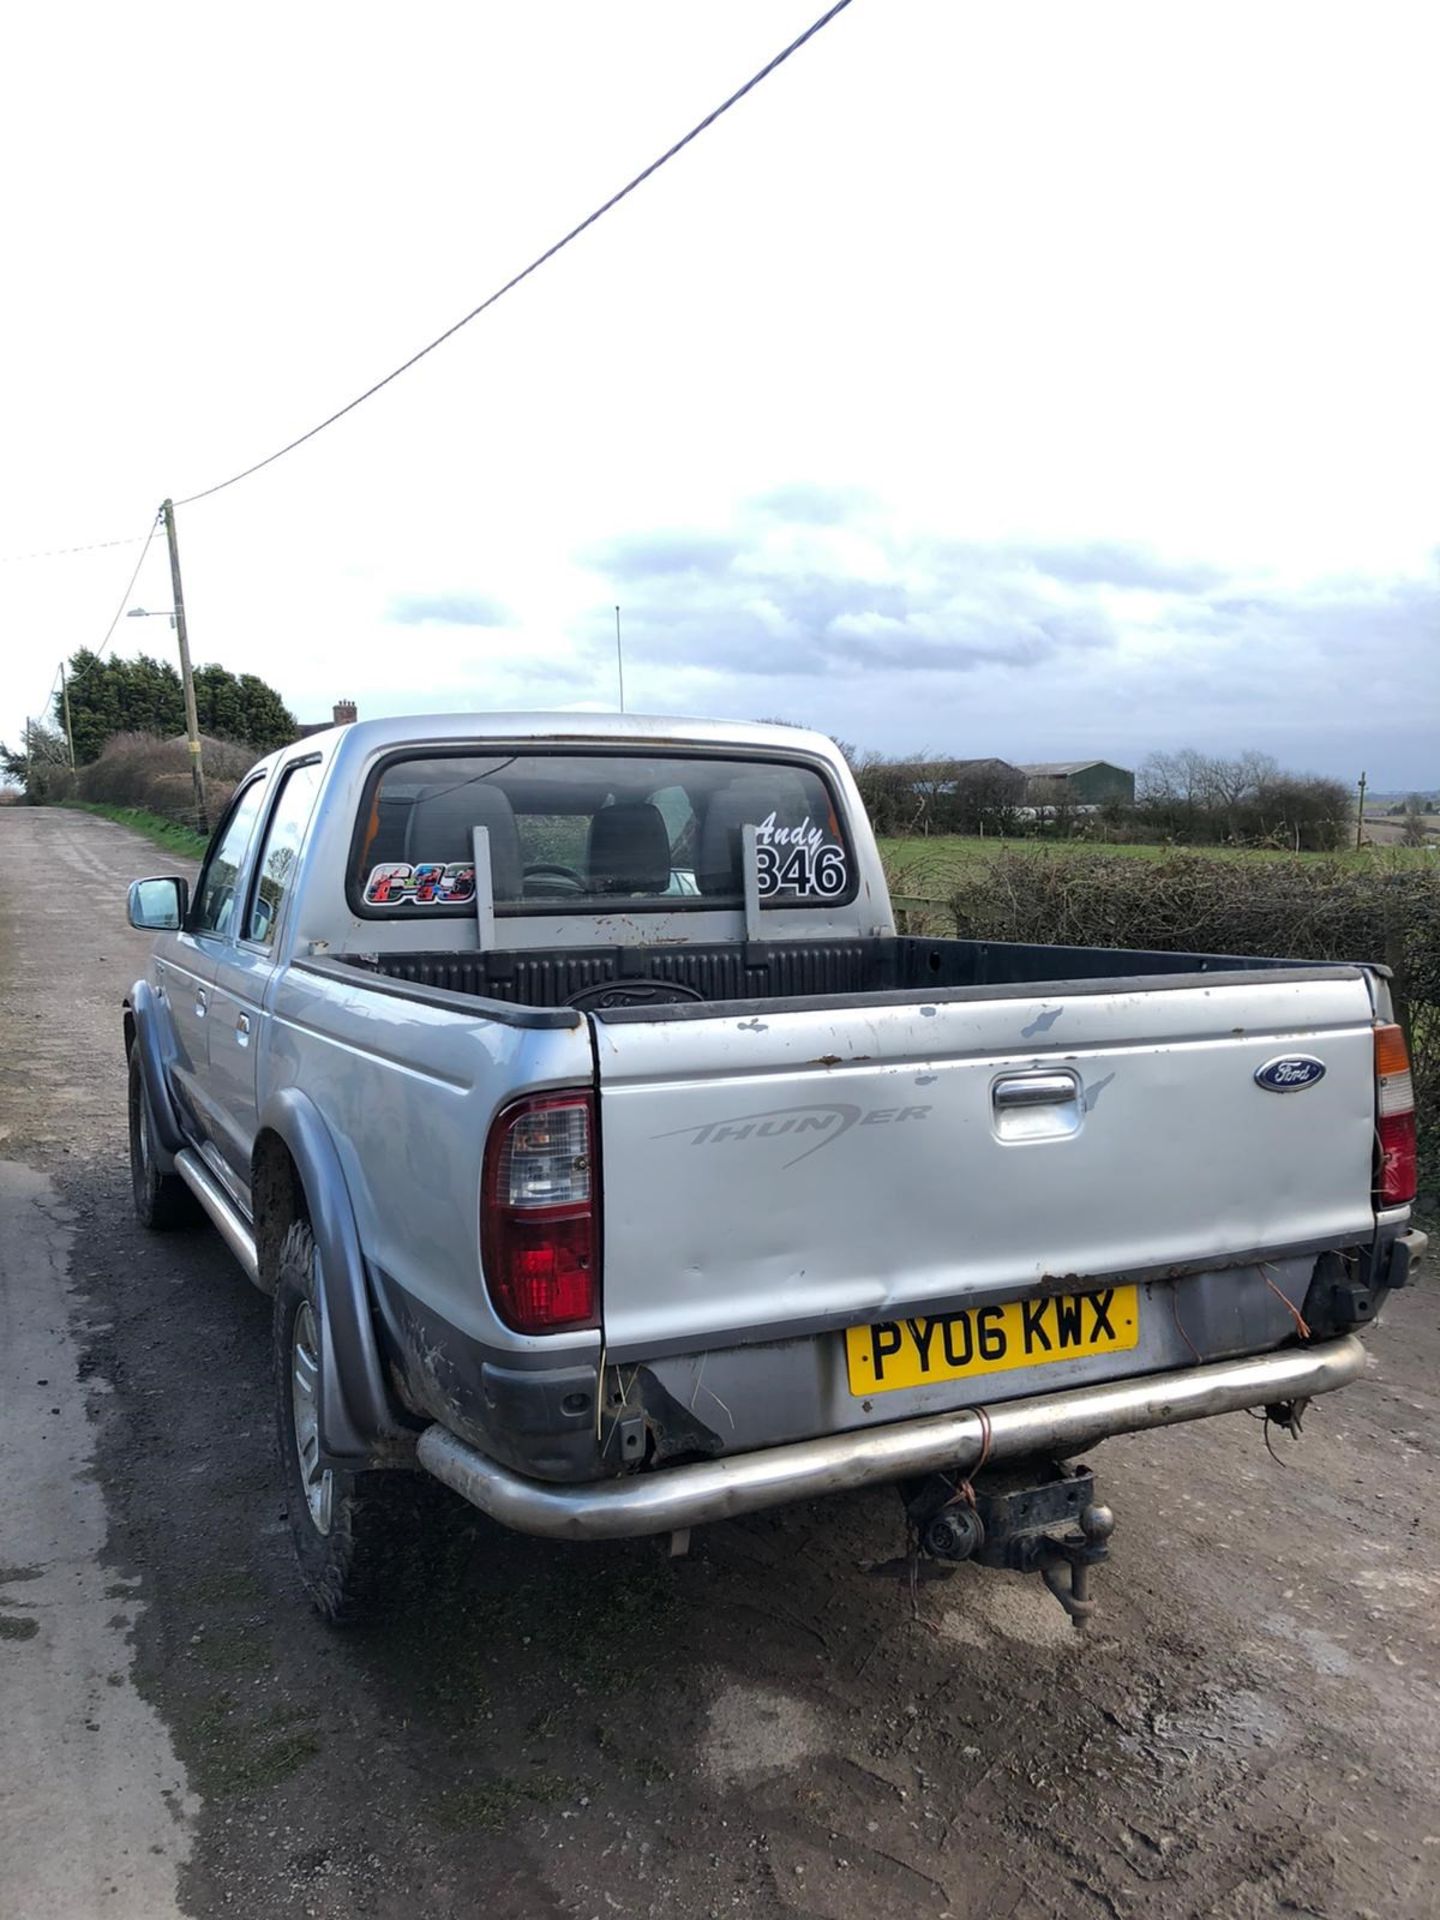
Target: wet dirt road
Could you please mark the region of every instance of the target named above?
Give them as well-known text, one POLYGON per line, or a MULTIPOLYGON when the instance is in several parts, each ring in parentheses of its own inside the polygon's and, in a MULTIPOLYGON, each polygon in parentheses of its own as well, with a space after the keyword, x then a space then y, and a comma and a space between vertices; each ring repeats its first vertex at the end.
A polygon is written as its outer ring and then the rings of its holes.
POLYGON ((119 1003, 146 946, 123 926, 124 881, 175 864, 122 829, 80 814, 0 811, 0 1177, 0 1915, 6 1920, 165 1920, 169 1914, 439 1920, 453 1916, 1025 1916, 1434 1916, 1440 1909, 1440 1574, 1437 1570, 1440 1342, 1435 1293, 1425 1285, 1391 1304, 1367 1379, 1311 1411, 1303 1442, 1272 1462, 1248 1417, 1106 1444, 1095 1465, 1120 1521, 1097 1624, 1079 1636, 1036 1582, 968 1569, 911 1593, 863 1569, 901 1551, 897 1501, 878 1493, 714 1529, 679 1563, 646 1546, 569 1550, 496 1534, 456 1507, 452 1577, 423 1605, 383 1631, 337 1637, 307 1611, 290 1564, 271 1434, 268 1310, 210 1232, 144 1237, 129 1214, 119 1003))

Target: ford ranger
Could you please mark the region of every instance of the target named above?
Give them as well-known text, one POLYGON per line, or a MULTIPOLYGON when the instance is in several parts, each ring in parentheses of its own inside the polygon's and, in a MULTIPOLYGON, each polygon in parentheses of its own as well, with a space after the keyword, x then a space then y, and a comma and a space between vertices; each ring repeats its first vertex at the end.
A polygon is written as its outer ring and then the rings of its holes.
POLYGON ((274 1306, 276 1411, 298 1563, 317 1606, 339 1622, 382 1600, 431 1475, 507 1527, 571 1540, 659 1533, 681 1552, 697 1524, 880 1482, 900 1488, 913 1555, 1038 1571, 1078 1624, 1114 1520, 1082 1455, 1106 1436, 1250 1408, 1292 1427, 1306 1403, 1362 1371, 1361 1329, 1424 1251, 1411 1225, 1416 1129, 1406 1053, 1381 966, 1003 944, 898 934, 880 859, 845 759, 825 737, 786 728, 602 716, 457 715, 364 722, 305 739, 259 763, 235 791, 192 890, 175 875, 135 882, 129 919, 158 936, 124 1009, 134 1199, 143 1223, 164 1230, 200 1207, 274 1306))

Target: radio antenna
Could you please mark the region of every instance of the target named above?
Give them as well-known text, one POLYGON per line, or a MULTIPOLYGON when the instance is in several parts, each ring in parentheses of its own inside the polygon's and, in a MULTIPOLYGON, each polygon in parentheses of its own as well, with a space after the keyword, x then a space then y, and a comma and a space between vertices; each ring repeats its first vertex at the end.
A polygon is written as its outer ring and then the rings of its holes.
POLYGON ((619 604, 614 606, 617 661, 617 669, 619 692, 619 710, 623 715, 626 711, 624 683, 623 656, 621 633, 621 612, 619 604))

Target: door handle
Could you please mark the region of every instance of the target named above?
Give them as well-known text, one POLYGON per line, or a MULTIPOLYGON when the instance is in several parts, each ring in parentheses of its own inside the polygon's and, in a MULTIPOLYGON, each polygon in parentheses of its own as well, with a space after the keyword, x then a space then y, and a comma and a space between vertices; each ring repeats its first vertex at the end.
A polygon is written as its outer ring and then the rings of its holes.
POLYGON ((248 1014, 242 1012, 238 1015, 236 1028, 238 1041, 241 1046, 248 1045, 251 1032, 251 1021, 248 1014))
POLYGON ((996 1082, 993 1092, 994 1105, 998 1108, 1017 1108, 1056 1105, 1078 1101, 1079 1083, 1067 1074, 1009 1076, 996 1082))
POLYGON ((197 1017, 201 1018, 205 1017, 207 1010, 207 994, 203 988, 196 988, 195 1010, 197 1017))

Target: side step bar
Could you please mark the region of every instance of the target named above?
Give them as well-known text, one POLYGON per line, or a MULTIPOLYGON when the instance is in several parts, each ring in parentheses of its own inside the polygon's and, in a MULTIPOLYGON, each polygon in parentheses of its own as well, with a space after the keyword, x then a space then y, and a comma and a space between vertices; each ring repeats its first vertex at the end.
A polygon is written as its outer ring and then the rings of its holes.
POLYGON ((1092 1386, 997 1405, 981 1413, 972 1409, 580 1486, 553 1485, 525 1479, 497 1464, 437 1424, 427 1428, 418 1441, 418 1460, 428 1471, 496 1520, 517 1531, 555 1538, 593 1540, 680 1531, 768 1507, 938 1471, 969 1472, 985 1457, 993 1461, 1039 1454, 1070 1458, 1106 1437, 1254 1407, 1304 1400, 1342 1387, 1362 1373, 1366 1355, 1359 1338, 1349 1335, 1315 1346, 1092 1386))
POLYGON ((192 1191, 253 1284, 259 1285, 258 1255, 255 1239, 243 1216, 197 1154, 188 1147, 175 1154, 175 1169, 192 1191))

